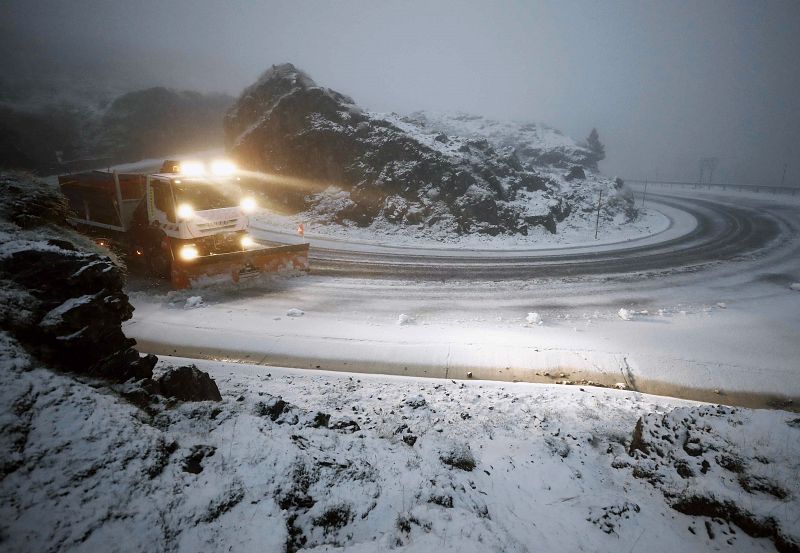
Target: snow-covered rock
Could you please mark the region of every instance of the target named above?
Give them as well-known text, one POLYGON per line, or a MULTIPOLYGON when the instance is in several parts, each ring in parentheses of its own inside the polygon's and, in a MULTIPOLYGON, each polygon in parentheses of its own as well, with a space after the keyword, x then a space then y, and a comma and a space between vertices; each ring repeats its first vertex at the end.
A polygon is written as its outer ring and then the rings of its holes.
POLYGON ((791 284, 790 285, 790 289, 794 290, 795 291, 800 291, 800 282, 796 282, 791 284))
POLYGON ((286 316, 295 318, 298 317, 302 317, 305 313, 304 311, 298 308, 291 308, 286 312, 286 316))
POLYGON ((416 323, 415 316, 402 313, 398 316, 397 324, 402 326, 405 325, 411 325, 416 323))
POLYGON ((200 307, 203 305, 203 298, 200 296, 190 296, 185 300, 184 308, 188 309, 192 309, 200 307))
POLYGON ((265 192, 278 209, 319 225, 336 225, 433 231, 446 235, 478 234, 482 235, 525 234, 543 228, 554 234, 565 218, 586 219, 601 191, 606 199, 600 216, 610 221, 635 219, 637 213, 631 192, 619 181, 608 179, 572 166, 583 164, 592 170, 591 152, 553 130, 540 125, 505 124, 464 115, 430 118, 418 113, 410 117, 364 111, 348 96, 318 85, 305 73, 288 63, 271 67, 258 81, 244 91, 225 119, 228 146, 243 168, 289 176, 285 183, 272 180, 265 192), (303 186, 297 187, 294 179, 302 179, 303 186))
POLYGON ((634 316, 634 312, 625 308, 620 308, 618 312, 617 313, 618 317, 623 320, 628 321, 632 320, 634 316))
POLYGON ((532 325, 542 325, 543 321, 540 315, 536 312, 531 312, 527 314, 526 319, 527 324, 532 325))

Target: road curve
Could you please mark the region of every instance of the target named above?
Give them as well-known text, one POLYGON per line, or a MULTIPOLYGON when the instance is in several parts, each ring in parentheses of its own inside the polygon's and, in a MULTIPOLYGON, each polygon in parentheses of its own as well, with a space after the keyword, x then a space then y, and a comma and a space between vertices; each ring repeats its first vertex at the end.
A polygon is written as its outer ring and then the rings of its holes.
POLYGON ((650 201, 687 212, 696 219, 697 225, 690 233, 669 240, 621 249, 551 255, 508 256, 488 254, 478 256, 468 252, 458 257, 438 255, 432 249, 424 254, 399 252, 395 254, 337 250, 314 247, 311 253, 312 274, 321 275, 366 278, 393 278, 483 280, 506 280, 563 277, 593 274, 611 274, 663 270, 694 266, 737 258, 763 250, 776 242, 787 223, 772 213, 702 199, 652 195, 650 201))

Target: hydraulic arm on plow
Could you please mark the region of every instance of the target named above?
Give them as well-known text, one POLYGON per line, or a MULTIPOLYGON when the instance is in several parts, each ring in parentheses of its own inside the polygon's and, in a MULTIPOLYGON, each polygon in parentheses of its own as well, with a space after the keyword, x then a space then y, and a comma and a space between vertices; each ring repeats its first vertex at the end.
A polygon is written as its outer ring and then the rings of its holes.
POLYGON ((60 176, 59 183, 70 204, 71 222, 88 233, 112 243, 131 260, 143 262, 153 274, 171 279, 174 288, 186 288, 201 281, 226 279, 238 282, 240 278, 265 272, 277 272, 287 270, 308 271, 308 244, 265 246, 258 243, 248 234, 249 216, 257 207, 255 200, 243 193, 235 167, 229 161, 214 162, 207 173, 203 165, 166 161, 158 174, 121 173, 98 171, 60 176))

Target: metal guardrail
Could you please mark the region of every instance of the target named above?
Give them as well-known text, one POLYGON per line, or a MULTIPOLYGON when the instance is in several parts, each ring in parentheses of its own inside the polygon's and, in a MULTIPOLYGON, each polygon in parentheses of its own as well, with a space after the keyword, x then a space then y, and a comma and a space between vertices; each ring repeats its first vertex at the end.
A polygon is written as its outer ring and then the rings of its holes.
POLYGON ((689 187, 699 190, 711 190, 713 188, 724 190, 728 190, 749 191, 758 193, 762 193, 782 194, 794 196, 800 194, 800 187, 747 184, 719 183, 697 183, 678 181, 663 181, 623 179, 626 183, 631 184, 669 186, 672 188, 676 186, 689 187))

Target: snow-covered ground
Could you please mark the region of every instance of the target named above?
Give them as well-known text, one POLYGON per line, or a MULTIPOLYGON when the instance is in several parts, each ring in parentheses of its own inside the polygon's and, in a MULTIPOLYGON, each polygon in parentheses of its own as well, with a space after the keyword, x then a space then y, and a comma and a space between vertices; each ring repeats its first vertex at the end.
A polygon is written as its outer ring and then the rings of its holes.
MULTIPOLYGON (((603 275, 573 278, 491 282, 469 281, 426 282, 353 279, 309 276, 256 283, 250 288, 221 288, 195 291, 204 298, 202 313, 184 309, 188 293, 132 292, 135 315, 125 330, 147 351, 311 368, 464 378, 471 372, 474 377, 510 381, 622 383, 649 392, 744 405, 790 405, 781 402, 800 398, 800 339, 800 296, 790 285, 800 280, 800 243, 788 236, 786 246, 767 254, 694 270, 610 277, 603 275), (530 312, 541 316, 542 325, 525 322, 530 312), (305 312, 300 318, 285 316, 293 307, 305 312), (399 326, 400 314, 410 318, 399 326)), ((358 247, 378 248, 374 243, 358 247)))
MULTIPOLYGON (((218 382, 223 402, 179 403, 165 400, 143 407, 131 388, 52 372, 30 361, 3 332, 0 336, 0 539, 4 551, 382 551, 532 552, 537 551, 797 551, 800 538, 800 419, 787 399, 800 397, 800 284, 800 243, 790 234, 768 252, 697 269, 645 274, 492 282, 433 282, 376 280, 312 276, 267 279, 243 285, 175 292, 138 288, 130 292, 136 311, 124 331, 140 341, 140 350, 161 353, 160 369, 194 362, 218 382), (778 405, 789 410, 733 408, 641 393, 637 390, 744 405, 778 405), (586 379, 609 387, 582 385, 586 379)), ((782 208, 766 199, 764 209, 782 208)))
MULTIPOLYGON (((797 544, 800 489, 796 476, 800 466, 800 419, 788 412, 719 408, 625 391, 534 384, 441 380, 350 374, 201 361, 196 364, 218 381, 222 403, 159 404, 144 412, 105 389, 39 368, 0 371, 0 398, 6 407, 0 427, 4 476, 0 483, 0 531, 4 551, 116 552, 201 551, 458 551, 463 552, 774 551, 773 542, 797 544)), ((163 358, 160 366, 190 362, 184 359, 163 358)), ((3 340, 3 363, 13 347, 3 340)))
POLYGON ((506 257, 539 256, 588 253, 637 247, 677 239, 693 231, 697 225, 696 219, 689 213, 660 203, 657 208, 642 210, 641 220, 618 227, 603 226, 595 240, 593 228, 587 235, 585 228, 570 235, 545 233, 539 237, 517 235, 489 236, 467 235, 457 238, 441 236, 438 240, 402 233, 388 235, 374 232, 371 228, 351 229, 337 225, 319 227, 304 222, 304 236, 299 236, 296 231, 303 219, 278 215, 263 209, 250 220, 250 232, 256 239, 280 243, 295 243, 308 242, 312 248, 385 254, 426 254, 451 257, 495 255, 499 253, 506 257))
POLYGON ((361 228, 355 225, 345 225, 315 221, 306 213, 290 216, 277 213, 268 209, 263 209, 251 218, 252 227, 258 231, 276 232, 286 235, 294 235, 299 226, 303 225, 306 238, 320 244, 345 241, 349 244, 362 243, 388 246, 482 250, 494 251, 515 248, 527 251, 554 248, 607 245, 640 240, 663 233, 672 227, 670 218, 659 210, 644 210, 636 220, 622 224, 619 220, 613 224, 604 221, 595 239, 595 224, 589 217, 568 219, 558 227, 558 233, 553 234, 543 228, 538 228, 526 235, 521 234, 492 236, 477 234, 456 235, 436 228, 408 228, 380 221, 368 227, 361 228))

